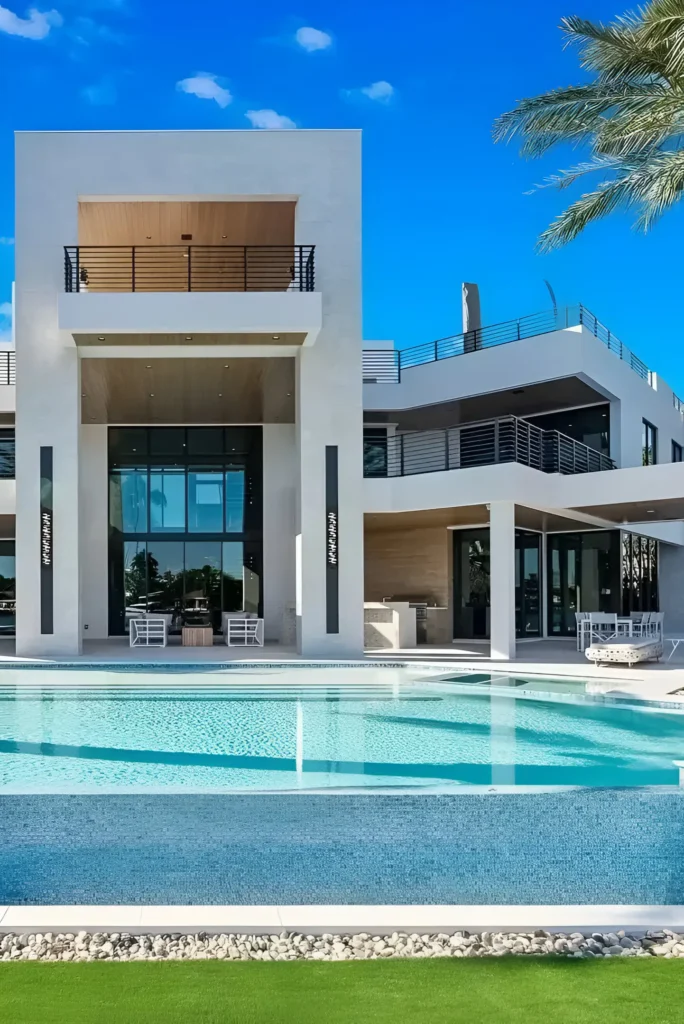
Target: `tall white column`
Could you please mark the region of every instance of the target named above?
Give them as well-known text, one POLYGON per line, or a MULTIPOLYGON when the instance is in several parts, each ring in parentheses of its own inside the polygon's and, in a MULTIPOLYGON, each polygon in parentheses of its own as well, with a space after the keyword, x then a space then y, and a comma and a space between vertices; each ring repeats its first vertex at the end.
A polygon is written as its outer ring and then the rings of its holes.
MULTIPOLYGON (((345 355, 335 363, 319 340, 313 347, 303 349, 297 358, 296 427, 299 468, 297 523, 297 631, 298 651, 306 657, 361 657, 363 650, 363 504, 362 408, 360 358, 345 355), (338 464, 337 483, 336 559, 338 623, 332 630, 327 612, 331 599, 327 592, 328 530, 326 495, 326 446, 336 447, 338 464)), ((343 354, 345 342, 340 340, 343 354)))
POLYGON ((18 656, 77 656, 81 651, 80 567, 79 548, 79 437, 81 398, 79 358, 74 343, 60 338, 49 318, 27 302, 28 296, 20 296, 18 306, 17 341, 17 409, 16 414, 17 464, 17 519, 16 530, 17 608, 16 647, 18 656), (41 632, 41 498, 40 447, 51 447, 53 460, 52 576, 53 632, 41 632))
POLYGON ((498 660, 511 660, 516 658, 515 604, 515 506, 513 502, 493 502, 490 507, 490 522, 491 658, 498 660))

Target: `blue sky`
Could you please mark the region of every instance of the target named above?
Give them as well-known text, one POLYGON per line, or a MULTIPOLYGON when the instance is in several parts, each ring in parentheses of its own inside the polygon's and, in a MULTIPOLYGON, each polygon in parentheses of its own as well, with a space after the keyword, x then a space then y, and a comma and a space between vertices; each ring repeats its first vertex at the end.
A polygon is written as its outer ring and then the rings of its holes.
POLYGON ((581 239, 553 255, 535 255, 535 238, 568 198, 550 190, 526 196, 525 191, 552 170, 575 161, 576 155, 560 152, 542 161, 522 162, 515 149, 491 144, 491 121, 519 98, 583 79, 574 52, 561 49, 560 16, 574 12, 605 21, 624 10, 619 0, 427 0, 356 0, 240 3, 220 0, 193 3, 156 0, 56 0, 40 2, 31 14, 22 0, 0 0, 0 315, 9 299, 13 272, 13 130, 241 128, 294 124, 307 128, 361 127, 364 132, 364 337, 393 338, 403 347, 460 331, 460 281, 469 280, 480 284, 484 322, 494 323, 549 307, 544 278, 550 279, 561 304, 581 301, 677 390, 684 392, 684 364, 680 356, 681 243, 684 209, 674 210, 648 237, 636 233, 622 215, 590 228, 581 239))

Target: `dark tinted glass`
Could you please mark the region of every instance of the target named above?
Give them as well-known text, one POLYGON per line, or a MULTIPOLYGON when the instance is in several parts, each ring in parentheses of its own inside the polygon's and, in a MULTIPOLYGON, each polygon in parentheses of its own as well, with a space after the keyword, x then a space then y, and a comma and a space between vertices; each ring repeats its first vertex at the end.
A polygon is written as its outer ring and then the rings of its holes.
POLYGON ((146 428, 109 428, 109 443, 110 461, 114 464, 119 464, 132 456, 139 457, 147 454, 148 432, 146 428))
POLYGON ((189 428, 187 431, 187 448, 189 456, 203 455, 219 455, 223 454, 224 437, 224 429, 220 427, 202 427, 200 428, 189 428))
POLYGON ((166 427, 162 428, 150 428, 149 432, 150 438, 150 455, 155 456, 183 456, 186 451, 185 443, 186 441, 184 428, 175 428, 166 427))

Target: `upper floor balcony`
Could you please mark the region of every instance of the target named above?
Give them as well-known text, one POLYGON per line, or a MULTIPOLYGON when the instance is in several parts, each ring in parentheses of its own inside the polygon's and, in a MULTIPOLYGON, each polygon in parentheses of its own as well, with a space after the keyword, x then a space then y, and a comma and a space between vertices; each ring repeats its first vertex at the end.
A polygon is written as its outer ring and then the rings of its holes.
POLYGON ((162 335, 151 342, 157 344, 201 344, 248 345, 291 355, 299 346, 313 344, 322 326, 322 296, 315 291, 315 246, 314 245, 80 245, 64 247, 64 293, 60 296, 59 313, 60 328, 73 334, 77 345, 113 346, 150 344, 150 335, 162 335))
POLYGON ((391 435, 369 429, 364 432, 364 476, 369 478, 407 476, 507 463, 517 463, 543 472, 570 475, 615 470, 615 462, 604 454, 556 430, 545 430, 513 415, 439 430, 413 431, 391 435))

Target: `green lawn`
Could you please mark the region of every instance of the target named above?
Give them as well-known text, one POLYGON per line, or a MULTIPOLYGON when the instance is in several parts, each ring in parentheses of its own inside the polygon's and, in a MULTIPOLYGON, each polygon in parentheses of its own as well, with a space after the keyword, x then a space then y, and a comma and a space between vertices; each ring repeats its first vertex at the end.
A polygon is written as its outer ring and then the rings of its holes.
POLYGON ((472 1024, 529 1024, 534 1021, 555 1024, 680 1024, 684 1018, 684 961, 644 960, 600 961, 510 958, 491 960, 374 961, 353 963, 238 963, 206 962, 184 963, 0 964, 0 1020, 19 1024, 245 1024, 415 1024, 451 1024, 462 1021, 472 1024))

